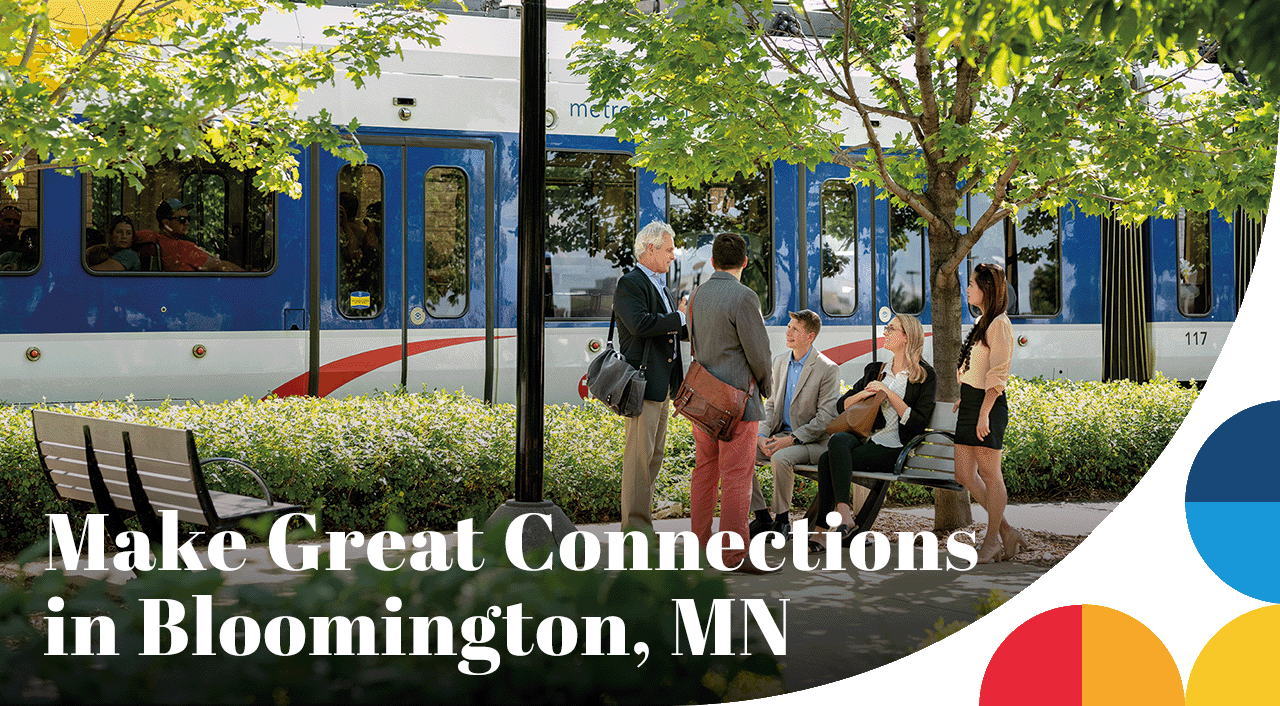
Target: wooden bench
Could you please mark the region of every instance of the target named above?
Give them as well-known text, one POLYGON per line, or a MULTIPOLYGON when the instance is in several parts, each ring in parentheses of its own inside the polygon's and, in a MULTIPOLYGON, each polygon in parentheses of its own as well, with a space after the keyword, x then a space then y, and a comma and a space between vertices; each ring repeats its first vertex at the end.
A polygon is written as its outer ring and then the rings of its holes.
POLYGON ((160 511, 175 510, 179 520, 219 530, 235 527, 241 520, 293 511, 299 506, 275 502, 260 475, 240 460, 223 457, 200 459, 190 430, 158 427, 36 409, 32 411, 35 437, 42 468, 59 498, 96 505, 98 512, 106 515, 105 525, 113 538, 127 529, 123 520, 133 513, 150 540, 160 541, 160 511), (205 482, 204 467, 217 464, 237 467, 250 474, 262 490, 264 499, 208 490, 205 482))
MULTIPOLYGON (((959 491, 965 488, 954 479, 954 433, 957 415, 952 409, 953 404, 939 402, 924 432, 905 444, 891 473, 854 471, 852 476, 875 481, 868 496, 854 517, 857 532, 870 531, 875 521, 892 482, 902 482, 928 487, 959 491)), ((796 473, 810 479, 817 480, 817 466, 804 464, 795 466, 796 473)), ((816 498, 805 517, 812 523, 817 511, 816 498)))

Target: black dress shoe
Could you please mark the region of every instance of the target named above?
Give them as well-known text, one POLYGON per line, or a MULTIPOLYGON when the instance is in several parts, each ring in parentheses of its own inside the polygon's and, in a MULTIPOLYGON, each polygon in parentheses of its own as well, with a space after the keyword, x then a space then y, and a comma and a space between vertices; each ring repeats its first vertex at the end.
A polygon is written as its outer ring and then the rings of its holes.
POLYGON ((785 540, 790 538, 792 531, 792 526, 789 519, 780 519, 773 522, 772 530, 775 532, 781 533, 784 539, 785 540))
MULTIPOLYGON (((757 518, 752 520, 749 524, 749 536, 753 537, 764 532, 774 529, 774 523, 770 520, 762 520, 757 518)), ((789 522, 788 524, 788 533, 789 531, 789 522)))

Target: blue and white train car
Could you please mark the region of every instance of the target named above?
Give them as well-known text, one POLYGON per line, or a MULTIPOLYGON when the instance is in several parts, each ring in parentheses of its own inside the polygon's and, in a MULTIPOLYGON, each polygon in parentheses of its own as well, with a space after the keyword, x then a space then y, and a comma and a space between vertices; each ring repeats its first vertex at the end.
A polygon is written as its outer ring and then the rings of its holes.
MULTIPOLYGON (((166 163, 151 170, 140 192, 113 180, 43 173, 0 204, 0 216, 17 217, 17 235, 34 241, 37 255, 0 273, 0 400, 21 403, 107 399, 219 401, 246 395, 342 395, 392 389, 449 389, 504 402, 514 399, 519 69, 519 19, 472 14, 453 16, 439 48, 406 48, 404 59, 359 90, 347 85, 315 95, 307 109, 324 106, 339 124, 358 117, 368 163, 353 167, 314 149, 301 154, 302 199, 262 195, 251 188, 251 175, 222 164, 166 163), (100 271, 90 259, 114 216, 128 214, 143 237, 157 229, 156 206, 174 197, 189 205, 189 239, 246 272, 164 272, 165 245, 135 244, 145 268, 136 272, 100 271)), ((873 355, 889 315, 912 312, 930 325, 927 250, 910 214, 845 181, 847 169, 828 164, 811 171, 780 163, 757 176, 681 190, 628 163, 632 148, 601 132, 612 110, 589 108, 585 80, 568 72, 566 57, 573 39, 552 11, 548 42, 546 397, 549 402, 578 401, 585 392, 582 373, 605 336, 616 278, 635 262, 630 247, 637 229, 655 218, 668 221, 679 234, 679 256, 670 275, 674 287, 688 290, 707 258, 712 234, 730 229, 746 235, 753 255, 743 280, 757 291, 776 352, 782 350, 789 311, 813 308, 825 322, 817 344, 854 380, 873 355)), ((986 232, 961 274, 982 259, 1001 262, 1010 273, 1018 375, 1094 379, 1122 376, 1126 357, 1149 360, 1170 378, 1204 380, 1224 341, 1247 283, 1261 228, 1242 217, 1229 224, 1217 214, 1194 214, 1126 229, 1064 209, 1057 213, 1030 212, 986 232)), ((265 29, 286 42, 319 43, 322 27, 350 14, 329 6, 283 17, 265 29)), ((979 211, 984 197, 973 195, 968 208, 979 211)))

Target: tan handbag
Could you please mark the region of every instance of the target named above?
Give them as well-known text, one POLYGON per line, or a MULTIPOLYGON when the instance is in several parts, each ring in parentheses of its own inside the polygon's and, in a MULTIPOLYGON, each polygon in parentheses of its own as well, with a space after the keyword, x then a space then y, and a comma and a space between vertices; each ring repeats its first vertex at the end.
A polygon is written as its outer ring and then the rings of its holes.
MULTIPOLYGON (((882 403, 888 396, 881 390, 872 396, 850 404, 830 422, 826 430, 828 435, 844 432, 848 432, 865 439, 873 433, 874 425, 882 403)), ((886 366, 882 364, 881 375, 876 379, 883 380, 886 366)))
MULTIPOLYGON (((754 378, 750 381, 749 390, 745 392, 717 378, 694 358, 673 401, 673 408, 692 423, 719 440, 727 441, 731 439, 744 414, 747 401, 755 392, 756 386, 754 378)), ((688 315, 690 333, 691 349, 693 354, 692 298, 691 294, 688 315)))

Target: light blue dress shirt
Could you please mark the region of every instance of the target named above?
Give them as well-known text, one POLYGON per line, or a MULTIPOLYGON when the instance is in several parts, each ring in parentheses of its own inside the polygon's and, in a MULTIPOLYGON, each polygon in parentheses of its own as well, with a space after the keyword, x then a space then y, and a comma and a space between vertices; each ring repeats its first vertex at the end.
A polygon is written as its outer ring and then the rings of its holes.
MULTIPOLYGON (((813 351, 812 345, 808 351, 800 360, 794 360, 794 353, 789 358, 785 393, 782 410, 782 425, 780 433, 786 433, 792 430, 789 410, 798 384, 798 380, 806 361, 813 351)), ((767 433, 761 432, 758 436, 767 437, 767 433)))

